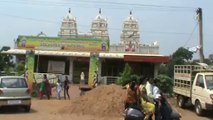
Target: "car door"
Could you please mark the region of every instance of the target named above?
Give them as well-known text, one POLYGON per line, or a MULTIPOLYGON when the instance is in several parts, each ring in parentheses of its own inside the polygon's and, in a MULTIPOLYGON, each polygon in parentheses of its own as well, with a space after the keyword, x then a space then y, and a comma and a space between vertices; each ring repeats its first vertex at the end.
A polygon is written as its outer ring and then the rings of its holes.
POLYGON ((195 84, 192 89, 193 95, 192 93, 193 103, 194 103, 196 99, 198 99, 203 107, 204 105, 205 107, 205 102, 207 98, 207 93, 205 92, 207 92, 205 87, 204 80, 204 75, 198 75, 197 77, 197 81, 196 79, 195 84))

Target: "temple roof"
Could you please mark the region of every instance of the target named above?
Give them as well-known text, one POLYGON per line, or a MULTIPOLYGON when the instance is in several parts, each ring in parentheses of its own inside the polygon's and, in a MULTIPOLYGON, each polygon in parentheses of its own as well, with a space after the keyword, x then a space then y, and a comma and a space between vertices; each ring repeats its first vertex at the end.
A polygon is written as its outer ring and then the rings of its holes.
POLYGON ((71 14, 71 10, 70 8, 66 16, 64 16, 64 20, 74 20, 75 22, 76 18, 76 17, 71 14))

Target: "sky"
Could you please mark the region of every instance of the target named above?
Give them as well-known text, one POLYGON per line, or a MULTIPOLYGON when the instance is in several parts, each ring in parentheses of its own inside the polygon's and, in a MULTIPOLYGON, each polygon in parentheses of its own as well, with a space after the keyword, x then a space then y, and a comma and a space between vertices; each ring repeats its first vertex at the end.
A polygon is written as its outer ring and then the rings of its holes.
MULTIPOLYGON (((18 35, 36 35, 42 31, 48 36, 57 36, 64 16, 68 13, 69 8, 71 8, 71 13, 77 18, 77 23, 78 31, 85 33, 90 32, 91 24, 92 20, 98 15, 99 8, 102 8, 102 15, 106 17, 108 21, 108 28, 111 44, 118 44, 120 41, 120 36, 124 19, 128 16, 131 10, 133 15, 138 21, 140 32, 140 42, 143 44, 150 44, 157 41, 160 46, 160 54, 165 55, 170 55, 176 51, 179 47, 183 47, 187 48, 199 45, 199 28, 196 11, 199 6, 203 11, 203 29, 204 51, 205 58, 208 58, 209 54, 213 54, 213 32, 213 24, 211 23, 213 20, 213 14, 210 12, 213 11, 213 0, 130 0, 59 0, 1 0, 0 3, 0 47, 7 46, 14 47, 14 40, 17 39, 18 35)), ((195 53, 194 57, 198 59, 199 53, 195 53)))

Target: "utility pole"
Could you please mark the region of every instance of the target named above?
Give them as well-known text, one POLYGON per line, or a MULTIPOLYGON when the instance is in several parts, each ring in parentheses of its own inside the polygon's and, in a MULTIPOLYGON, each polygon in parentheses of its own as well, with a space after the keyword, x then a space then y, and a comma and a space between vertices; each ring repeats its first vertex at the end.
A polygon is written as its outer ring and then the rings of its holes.
POLYGON ((202 21, 203 23, 202 16, 202 8, 198 8, 196 12, 198 17, 197 20, 198 18, 199 28, 199 38, 200 50, 199 48, 200 62, 203 63, 204 62, 204 58, 203 47, 204 49, 203 44, 203 26, 202 21))

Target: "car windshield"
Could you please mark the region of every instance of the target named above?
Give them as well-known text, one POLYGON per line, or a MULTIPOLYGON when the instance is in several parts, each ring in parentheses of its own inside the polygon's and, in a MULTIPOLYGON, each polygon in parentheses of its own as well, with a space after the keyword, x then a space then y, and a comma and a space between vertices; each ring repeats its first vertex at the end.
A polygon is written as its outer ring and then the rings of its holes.
POLYGON ((0 87, 3 88, 26 88, 27 86, 26 80, 23 78, 2 78, 1 80, 0 87))
POLYGON ((207 89, 213 90, 213 75, 206 75, 205 80, 206 78, 206 83, 207 89))

